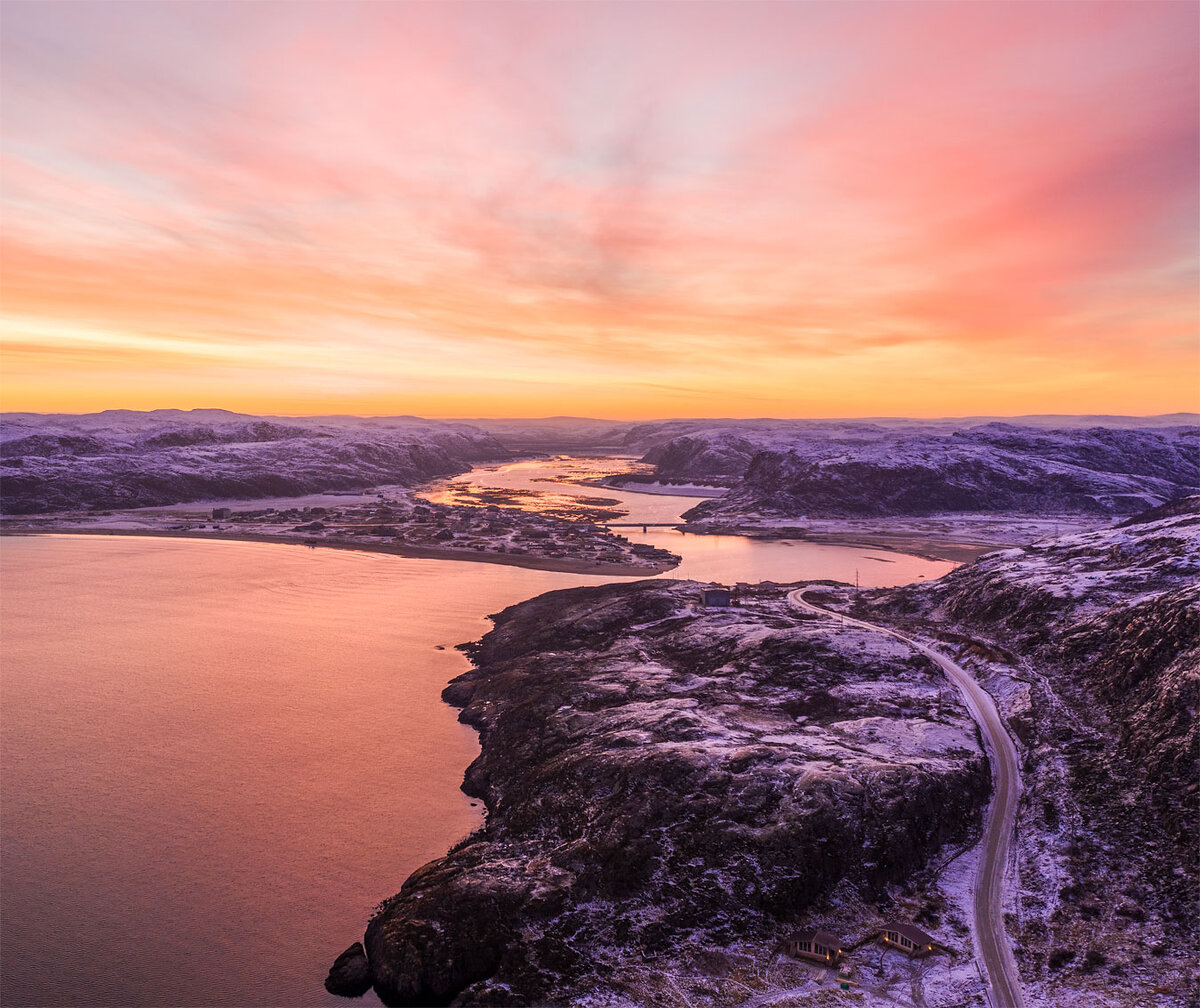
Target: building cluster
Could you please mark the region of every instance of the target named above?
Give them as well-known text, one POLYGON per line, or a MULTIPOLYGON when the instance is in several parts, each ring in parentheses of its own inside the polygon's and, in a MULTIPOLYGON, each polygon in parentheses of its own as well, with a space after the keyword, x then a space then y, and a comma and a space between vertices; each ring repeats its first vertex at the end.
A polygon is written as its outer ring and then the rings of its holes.
POLYGON ((916 926, 904 922, 888 921, 880 928, 867 934, 863 939, 850 944, 828 931, 809 929, 794 933, 782 943, 783 952, 793 957, 826 964, 831 966, 838 965, 848 951, 873 940, 882 947, 894 949, 912 958, 921 958, 941 950, 942 946, 932 937, 916 926))
POLYGON ((223 506, 211 509, 212 521, 226 523, 238 530, 340 542, 389 543, 419 547, 454 549, 481 553, 577 560, 587 563, 653 567, 676 560, 669 552, 644 543, 634 543, 594 524, 569 521, 511 508, 460 506, 410 500, 381 500, 377 502, 333 507, 318 506, 238 511, 223 506))

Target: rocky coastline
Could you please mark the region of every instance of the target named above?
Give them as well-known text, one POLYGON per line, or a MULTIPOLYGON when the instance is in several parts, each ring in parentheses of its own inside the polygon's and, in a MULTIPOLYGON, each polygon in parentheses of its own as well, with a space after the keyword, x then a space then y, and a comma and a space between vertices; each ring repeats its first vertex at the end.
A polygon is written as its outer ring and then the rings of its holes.
POLYGON ((487 804, 487 823, 444 856, 414 872, 398 894, 383 902, 366 929, 364 955, 348 948, 326 985, 345 994, 344 975, 365 976, 387 1005, 598 1003, 644 1003, 644 965, 725 953, 735 943, 771 949, 836 887, 886 905, 891 885, 920 869, 936 851, 968 834, 987 799, 990 774, 972 722, 953 687, 924 659, 878 635, 796 615, 779 585, 745 590, 735 607, 705 608, 695 582, 657 580, 551 592, 494 615, 495 629, 466 649, 475 666, 448 686, 443 695, 480 734, 481 754, 467 771, 463 789, 487 804))

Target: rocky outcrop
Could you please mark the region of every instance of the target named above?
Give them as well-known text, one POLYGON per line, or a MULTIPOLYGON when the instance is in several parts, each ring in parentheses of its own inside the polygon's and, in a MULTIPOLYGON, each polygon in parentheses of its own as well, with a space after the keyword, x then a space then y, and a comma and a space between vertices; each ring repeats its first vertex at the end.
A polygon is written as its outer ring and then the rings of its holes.
POLYGON ((357 941, 335 960, 324 983, 326 990, 333 994, 344 997, 362 997, 371 987, 370 969, 363 944, 357 941))
POLYGON ((480 733, 482 753, 467 771, 463 790, 486 801, 487 825, 441 859, 417 871, 369 923, 365 941, 375 991, 389 1005, 545 1003, 618 988, 623 965, 679 947, 717 949, 746 936, 769 940, 839 881, 873 892, 910 872, 976 818, 988 791, 988 771, 970 719, 937 669, 898 643, 849 628, 831 634, 826 621, 797 619, 780 590, 765 589, 731 610, 703 609, 695 582, 654 581, 550 593, 504 611, 471 653, 476 667, 450 684, 444 695, 480 733))
POLYGON ((847 446, 832 442, 800 443, 783 451, 763 451, 753 457, 741 482, 722 498, 704 502, 684 515, 690 520, 733 521, 750 518, 915 516, 962 512, 1105 515, 1133 513, 1200 490, 1200 427, 1141 430, 1093 429, 1048 431, 997 423, 941 436, 904 437, 847 446))
POLYGON ((704 480, 733 483, 744 474, 751 462, 763 450, 759 443, 733 433, 719 432, 708 436, 682 436, 647 451, 640 461, 654 465, 654 477, 663 480, 675 479, 704 480))
POLYGON ((490 436, 467 426, 405 419, 352 421, 347 418, 316 418, 310 421, 259 418, 197 410, 198 418, 174 410, 144 415, 115 411, 78 417, 6 414, 0 436, 0 475, 4 483, 3 510, 5 514, 36 514, 84 508, 103 509, 162 505, 203 500, 298 495, 329 490, 350 490, 384 484, 409 485, 464 471, 471 461, 509 455, 490 436))
POLYGON ((1047 651, 1057 666, 1091 670, 1087 677, 1120 728, 1119 737, 1131 763, 1140 768, 1151 788, 1150 796, 1164 826, 1184 844, 1200 850, 1200 829, 1197 822, 1199 783, 1196 772, 1200 762, 1200 602, 1200 588, 1159 593, 1124 610, 1104 613, 1064 632, 1060 640, 1047 651))

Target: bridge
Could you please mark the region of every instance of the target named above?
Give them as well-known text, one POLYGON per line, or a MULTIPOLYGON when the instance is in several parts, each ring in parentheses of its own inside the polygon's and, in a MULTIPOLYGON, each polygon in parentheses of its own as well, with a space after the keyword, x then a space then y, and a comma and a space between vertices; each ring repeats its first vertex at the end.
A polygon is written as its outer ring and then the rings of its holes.
POLYGON ((674 522, 598 522, 596 523, 608 528, 641 528, 643 532, 647 532, 649 528, 675 528, 687 524, 682 521, 676 521, 674 522))

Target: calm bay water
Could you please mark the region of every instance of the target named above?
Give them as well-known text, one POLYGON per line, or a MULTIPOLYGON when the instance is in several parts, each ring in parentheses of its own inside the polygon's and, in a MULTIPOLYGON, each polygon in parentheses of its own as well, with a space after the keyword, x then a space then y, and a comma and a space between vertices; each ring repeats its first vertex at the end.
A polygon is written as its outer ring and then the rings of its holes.
MULTIPOLYGON (((0 718, 0 1001, 5 1005, 345 1005, 320 987, 331 959, 359 935, 374 904, 480 822, 479 812, 458 789, 463 771, 478 750, 474 732, 458 724, 439 692, 467 663, 451 646, 486 632, 486 614, 545 591, 612 580, 480 564, 248 543, 126 538, 58 537, 2 539, 0 718)), ((941 574, 953 565, 852 548, 690 536, 654 529, 646 536, 687 556, 679 575, 724 581, 861 576, 863 584, 892 584, 941 574)), ((658 512, 665 501, 677 514, 695 501, 630 494, 658 512)))

